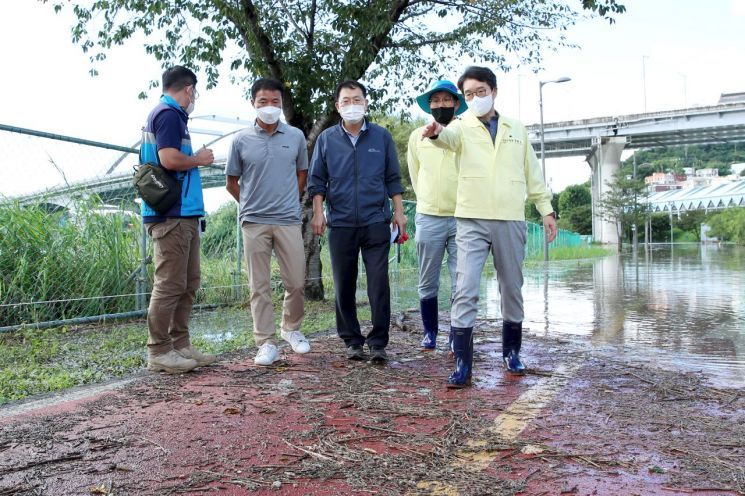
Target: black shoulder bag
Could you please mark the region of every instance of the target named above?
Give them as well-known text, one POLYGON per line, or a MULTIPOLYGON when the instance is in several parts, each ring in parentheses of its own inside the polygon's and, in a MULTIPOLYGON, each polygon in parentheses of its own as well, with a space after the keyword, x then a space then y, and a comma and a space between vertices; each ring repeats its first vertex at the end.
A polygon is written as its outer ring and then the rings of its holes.
POLYGON ((161 166, 159 158, 157 164, 147 163, 134 166, 133 184, 142 200, 156 212, 161 215, 165 215, 178 201, 181 195, 181 180, 177 179, 173 173, 161 166))

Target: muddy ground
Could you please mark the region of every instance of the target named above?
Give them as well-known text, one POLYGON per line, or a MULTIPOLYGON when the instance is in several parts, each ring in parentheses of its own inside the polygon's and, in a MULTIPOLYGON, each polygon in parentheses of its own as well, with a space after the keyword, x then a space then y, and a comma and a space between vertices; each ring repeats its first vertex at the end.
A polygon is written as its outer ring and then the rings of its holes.
POLYGON ((443 386, 452 366, 444 351, 421 353, 418 346, 421 323, 416 312, 396 316, 386 366, 345 360, 343 343, 330 331, 312 336, 312 353, 300 356, 283 347, 283 360, 268 369, 253 365, 253 350, 225 355, 213 366, 179 376, 141 374, 115 389, 46 402, 0 407, 0 495, 128 495, 223 494, 332 495, 355 494, 574 495, 722 495, 745 494, 745 392, 711 387, 701 375, 657 368, 652 364, 630 363, 618 355, 573 342, 526 335, 523 351, 530 372, 524 377, 511 377, 502 372, 499 322, 481 320, 477 331, 474 387, 464 390, 448 390, 443 386))

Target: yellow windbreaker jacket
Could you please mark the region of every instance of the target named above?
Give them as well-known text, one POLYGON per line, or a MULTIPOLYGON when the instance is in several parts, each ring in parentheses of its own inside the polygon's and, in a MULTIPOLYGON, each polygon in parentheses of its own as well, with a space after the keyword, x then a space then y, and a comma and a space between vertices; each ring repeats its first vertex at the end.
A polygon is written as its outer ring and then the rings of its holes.
POLYGON ((417 199, 417 212, 437 216, 453 216, 456 205, 456 196, 457 174, 455 152, 439 148, 432 143, 431 139, 421 140, 422 127, 413 131, 409 138, 407 156, 408 168, 411 180, 417 199))
POLYGON ((535 204, 539 213, 544 216, 554 211, 551 205, 551 194, 546 187, 538 160, 530 142, 526 128, 517 120, 500 115, 495 143, 493 144, 489 132, 482 122, 470 111, 466 111, 458 120, 454 121, 440 133, 437 139, 429 140, 434 146, 455 152, 459 170, 455 217, 497 220, 524 220, 524 204, 526 198, 535 204))

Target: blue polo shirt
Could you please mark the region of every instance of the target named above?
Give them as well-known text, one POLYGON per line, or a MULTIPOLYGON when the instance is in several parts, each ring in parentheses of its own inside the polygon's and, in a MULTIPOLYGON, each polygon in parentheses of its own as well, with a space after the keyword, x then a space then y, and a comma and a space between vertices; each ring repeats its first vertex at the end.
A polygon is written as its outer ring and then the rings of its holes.
MULTIPOLYGON (((166 148, 174 148, 189 156, 193 155, 190 135, 188 129, 188 116, 175 100, 167 95, 163 95, 159 103, 150 113, 143 129, 142 143, 140 149, 140 160, 143 164, 148 163, 161 166, 157 151, 166 148)), ((205 216, 201 179, 197 166, 186 171, 171 172, 181 183, 181 195, 179 200, 165 215, 161 215, 156 212, 145 202, 141 202, 141 212, 144 223, 161 222, 168 218, 184 218, 205 216)))

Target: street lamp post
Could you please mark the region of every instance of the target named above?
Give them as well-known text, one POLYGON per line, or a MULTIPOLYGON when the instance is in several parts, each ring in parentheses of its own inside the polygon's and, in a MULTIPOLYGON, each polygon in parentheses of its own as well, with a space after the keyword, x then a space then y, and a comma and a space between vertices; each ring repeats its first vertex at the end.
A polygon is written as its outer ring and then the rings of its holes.
MULTIPOLYGON (((543 104, 542 89, 544 85, 551 83, 563 83, 572 80, 568 77, 562 77, 558 79, 547 81, 539 81, 539 96, 540 130, 541 160, 541 165, 544 182, 548 187, 548 181, 546 176, 545 161, 544 123, 543 118, 543 104)), ((544 236, 544 261, 549 261, 549 247, 547 234, 544 226, 543 232, 544 236)))
POLYGON ((673 228, 673 207, 674 205, 671 201, 670 206, 669 214, 670 224, 670 241, 671 247, 672 249, 673 241, 674 241, 673 237, 674 233, 673 228))
POLYGON ((648 112, 647 111, 647 104, 646 83, 646 59, 650 57, 646 56, 642 56, 643 88, 644 113, 648 112))
POLYGON ((681 76, 683 85, 683 93, 684 109, 687 108, 687 76, 684 74, 679 72, 678 75, 681 76))

